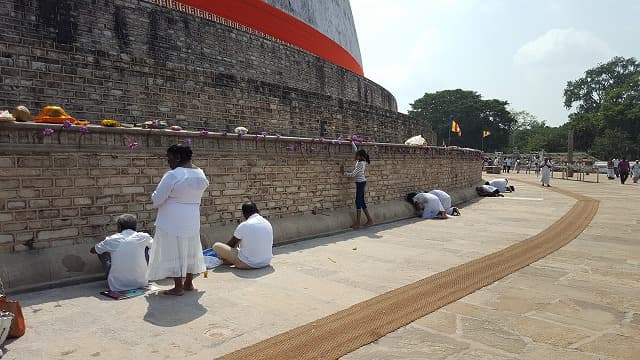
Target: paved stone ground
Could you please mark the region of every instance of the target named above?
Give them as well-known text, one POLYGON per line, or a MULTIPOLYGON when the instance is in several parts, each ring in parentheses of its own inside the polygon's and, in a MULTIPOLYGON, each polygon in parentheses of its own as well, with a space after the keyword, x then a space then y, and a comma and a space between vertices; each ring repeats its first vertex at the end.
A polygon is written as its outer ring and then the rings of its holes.
MULTIPOLYGON (((449 220, 410 220, 279 247, 272 268, 253 271, 223 269, 197 280, 198 291, 178 298, 153 295, 121 301, 108 300, 97 293, 106 285, 101 282, 26 294, 17 297, 23 304, 29 328, 24 337, 8 343, 5 359, 172 358, 209 359, 248 345, 329 314, 376 295, 497 250, 543 230, 573 206, 574 200, 540 187, 515 183, 518 191, 503 198, 484 199, 464 206, 462 217, 449 220)), ((569 245, 548 257, 500 281, 408 325, 344 357, 351 359, 630 359, 640 351, 640 252, 637 248, 640 212, 637 203, 640 187, 605 180, 597 185, 555 179, 552 185, 591 195, 601 200, 600 209, 590 227, 569 245)), ((535 180, 534 175, 514 174, 509 177, 535 180)))

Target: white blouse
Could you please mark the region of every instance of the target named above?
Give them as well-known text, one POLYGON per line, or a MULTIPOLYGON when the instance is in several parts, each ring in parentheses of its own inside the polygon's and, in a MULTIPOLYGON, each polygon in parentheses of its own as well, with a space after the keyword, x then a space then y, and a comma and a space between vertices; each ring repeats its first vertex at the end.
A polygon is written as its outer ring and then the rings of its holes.
POLYGON ((200 203, 204 190, 210 185, 204 173, 200 168, 189 168, 177 167, 177 168, 166 172, 152 195, 153 206, 159 209, 155 223, 156 227, 172 235, 181 236, 187 236, 198 235, 200 231, 200 203))

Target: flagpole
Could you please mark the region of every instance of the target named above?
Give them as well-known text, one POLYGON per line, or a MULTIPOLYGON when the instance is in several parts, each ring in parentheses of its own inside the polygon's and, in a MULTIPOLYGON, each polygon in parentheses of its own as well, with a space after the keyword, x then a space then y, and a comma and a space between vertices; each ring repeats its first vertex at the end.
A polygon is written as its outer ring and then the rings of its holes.
POLYGON ((481 150, 484 151, 484 134, 482 134, 482 141, 481 150))

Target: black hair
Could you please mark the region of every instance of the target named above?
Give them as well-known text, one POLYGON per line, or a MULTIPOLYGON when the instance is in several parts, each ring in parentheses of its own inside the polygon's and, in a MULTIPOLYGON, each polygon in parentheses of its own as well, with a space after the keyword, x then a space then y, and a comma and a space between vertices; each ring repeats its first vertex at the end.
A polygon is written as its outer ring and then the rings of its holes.
POLYGON ((414 192, 412 192, 407 194, 405 200, 406 198, 406 201, 412 204, 413 204, 413 198, 418 194, 414 192))
POLYGON ((137 224, 137 220, 135 216, 136 215, 128 214, 123 214, 119 216, 118 217, 116 221, 120 229, 120 231, 123 231, 128 229, 136 231, 137 224))
POLYGON ((259 211, 256 204, 251 202, 249 202, 242 205, 242 212, 244 217, 247 218, 254 214, 259 213, 259 211))
POLYGON ((174 156, 178 162, 178 163, 182 163, 186 162, 191 161, 193 152, 189 146, 181 144, 176 144, 170 146, 167 150, 167 154, 170 154, 174 156))
POLYGON ((356 152, 356 155, 358 155, 366 161, 368 165, 370 162, 370 158, 368 154, 364 149, 361 149, 356 152))
POLYGON ((488 180, 487 183, 486 181, 484 185, 490 185, 490 183, 488 180))

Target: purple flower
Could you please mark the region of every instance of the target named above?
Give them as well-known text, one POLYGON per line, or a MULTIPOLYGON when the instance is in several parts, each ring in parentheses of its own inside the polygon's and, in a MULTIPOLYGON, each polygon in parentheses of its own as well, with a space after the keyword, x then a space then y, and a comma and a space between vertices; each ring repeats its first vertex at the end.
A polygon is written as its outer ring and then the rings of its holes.
POLYGON ((238 138, 241 138, 244 134, 244 132, 243 131, 239 131, 237 134, 238 138))
POLYGON ((324 143, 325 141, 324 137, 321 137, 320 140, 321 143, 324 143))
POLYGON ((185 141, 185 144, 190 146, 192 143, 192 139, 188 137, 186 137, 184 143, 185 141))
POLYGON ((51 128, 47 128, 43 130, 43 135, 46 136, 50 136, 54 134, 54 130, 51 128))
POLYGON ((264 130, 261 134, 262 137, 265 138, 267 138, 265 137, 269 134, 265 131, 264 130))
POLYGON ((281 137, 281 134, 277 133, 276 132, 275 136, 278 141, 281 137))
POLYGON ((62 129, 67 129, 71 128, 72 125, 71 121, 68 120, 64 120, 63 122, 62 129))
POLYGON ((330 143, 332 144, 336 144, 336 140, 331 140, 330 143))
POLYGON ((223 137, 225 137, 229 134, 228 133, 227 131, 223 131, 222 134, 223 137))
POLYGON ((205 137, 209 135, 209 132, 207 130, 203 130, 201 131, 200 132, 200 136, 205 137))
POLYGON ((88 134, 89 132, 89 128, 86 126, 81 126, 79 130, 82 134, 88 134))
POLYGON ((260 136, 256 134, 255 136, 254 134, 254 141, 258 141, 260 137, 260 136))
POLYGON ((139 145, 139 143, 137 142, 133 142, 128 145, 128 146, 131 150, 136 149, 139 145))
POLYGON ((293 146, 289 146, 287 149, 290 151, 294 151, 294 152, 298 151, 298 146, 296 145, 291 145, 293 146))
POLYGON ((343 140, 342 137, 339 137, 337 141, 338 144, 341 144, 343 140))

